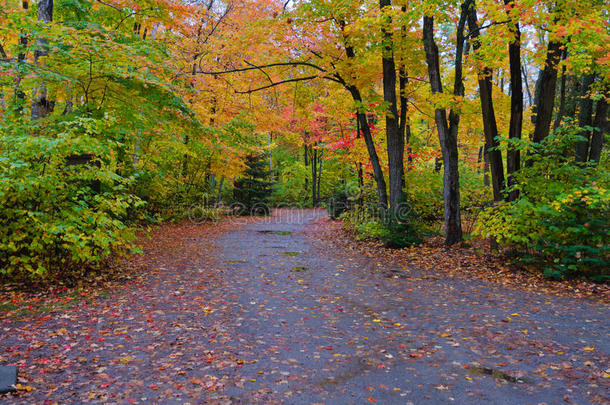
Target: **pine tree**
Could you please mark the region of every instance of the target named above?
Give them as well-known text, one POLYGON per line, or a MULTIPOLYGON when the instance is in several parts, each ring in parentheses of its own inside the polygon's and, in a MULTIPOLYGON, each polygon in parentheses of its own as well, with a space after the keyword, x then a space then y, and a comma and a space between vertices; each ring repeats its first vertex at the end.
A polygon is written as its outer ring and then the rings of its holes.
POLYGON ((264 155, 261 154, 257 155, 247 155, 245 162, 247 167, 242 178, 237 179, 234 183, 234 188, 233 195, 236 202, 240 204, 241 208, 239 213, 242 215, 270 215, 270 210, 268 205, 269 197, 272 192, 271 187, 273 183, 269 181, 271 173, 267 168, 267 162, 264 155))

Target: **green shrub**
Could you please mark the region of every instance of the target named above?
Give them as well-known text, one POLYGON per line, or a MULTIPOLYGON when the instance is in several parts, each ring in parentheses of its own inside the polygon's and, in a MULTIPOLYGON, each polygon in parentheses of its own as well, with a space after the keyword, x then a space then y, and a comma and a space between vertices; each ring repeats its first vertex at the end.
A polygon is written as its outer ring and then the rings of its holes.
POLYGON ((347 193, 344 186, 336 191, 328 201, 328 210, 329 216, 333 219, 338 219, 348 208, 349 201, 347 193))
POLYGON ((340 217, 346 224, 357 232, 356 240, 373 239, 381 241, 385 247, 394 249, 413 246, 422 242, 421 237, 421 232, 417 216, 413 211, 409 210, 411 214, 410 218, 404 215, 401 222, 391 221, 384 218, 380 218, 377 213, 369 211, 359 206, 353 206, 350 210, 343 213, 340 217))
POLYGON ((126 191, 130 181, 117 175, 110 142, 99 141, 99 134, 108 129, 107 120, 82 119, 58 124, 34 135, 28 133, 17 122, 0 130, 0 273, 16 276, 59 276, 102 264, 113 255, 126 253, 135 248, 132 244, 134 237, 132 229, 125 224, 128 210, 139 205, 140 200, 126 191), (86 154, 94 157, 87 165, 66 165, 66 159, 71 156, 86 154))
POLYGON ((544 263, 546 275, 557 279, 582 275, 607 279, 610 266, 610 228, 607 221, 610 216, 610 192, 608 188, 610 181, 607 168, 575 164, 569 152, 578 138, 568 132, 548 137, 531 156, 533 166, 523 168, 517 178, 521 195, 515 202, 502 203, 484 210, 477 220, 475 234, 484 237, 493 237, 501 244, 524 252, 523 256, 528 260, 538 260, 544 263))

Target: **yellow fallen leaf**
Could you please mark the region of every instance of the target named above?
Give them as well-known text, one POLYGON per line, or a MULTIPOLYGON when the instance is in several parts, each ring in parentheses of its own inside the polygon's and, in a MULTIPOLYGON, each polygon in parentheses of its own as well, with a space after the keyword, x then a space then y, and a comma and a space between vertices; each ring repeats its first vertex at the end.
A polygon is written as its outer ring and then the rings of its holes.
POLYGON ((595 350, 594 347, 587 347, 589 346, 583 348, 585 349, 583 350, 588 351, 593 351, 595 350))

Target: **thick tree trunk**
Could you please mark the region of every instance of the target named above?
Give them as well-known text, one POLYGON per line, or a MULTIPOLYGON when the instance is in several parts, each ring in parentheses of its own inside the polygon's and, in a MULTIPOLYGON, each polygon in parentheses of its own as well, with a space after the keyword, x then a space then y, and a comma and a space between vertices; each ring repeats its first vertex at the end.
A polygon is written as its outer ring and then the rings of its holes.
MULTIPOLYGON (((385 112, 386 130, 387 149, 389 169, 389 202, 392 221, 401 201, 404 152, 404 139, 399 127, 396 88, 396 68, 393 53, 393 42, 390 30, 385 24, 382 24, 382 34, 383 38, 382 57, 383 88, 384 100, 388 106, 389 110, 385 112)), ((391 6, 391 0, 380 0, 380 9, 383 11, 391 6)), ((384 22, 390 24, 391 20, 390 17, 386 17, 384 22)))
MULTIPOLYGON (((492 70, 484 66, 478 74, 478 80, 479 88, 486 148, 485 153, 489 160, 491 174, 493 194, 494 201, 499 201, 503 199, 502 192, 505 186, 504 172, 502 160, 502 155, 499 149, 498 132, 492 96, 492 70)), ((471 8, 468 13, 468 20, 470 31, 472 32, 473 48, 476 53, 480 47, 479 36, 479 30, 475 8, 471 8)))
MULTIPOLYGON (((436 108, 435 113, 435 118, 443 159, 443 182, 444 216, 446 237, 445 244, 452 245, 462 240, 462 233, 460 213, 459 175, 458 168, 458 155, 456 133, 450 131, 448 126, 445 108, 436 108)), ((440 73, 439 54, 438 48, 434 40, 434 18, 425 16, 423 23, 423 42, 425 50, 429 76, 432 93, 442 93, 442 86, 440 73)), ((460 47, 457 53, 463 52, 460 47)))
POLYGON ((586 138, 576 143, 575 160, 581 163, 586 162, 589 154, 590 131, 584 127, 589 127, 592 125, 593 105, 593 101, 588 95, 595 78, 593 74, 584 74, 582 77, 582 82, 580 96, 581 96, 579 118, 580 136, 586 138))
MULTIPOLYGON (((41 76, 40 80, 39 87, 35 89, 34 100, 33 98, 31 115, 33 120, 45 117, 51 113, 53 105, 47 98, 47 89, 43 78, 41 76)), ((52 21, 53 13, 53 0, 38 0, 38 21, 48 23, 52 21)), ((47 41, 39 37, 36 41, 37 48, 34 53, 34 63, 38 64, 40 57, 48 55, 48 45, 47 41)))
POLYGON ((595 118, 593 124, 594 129, 591 138, 591 143, 589 157, 589 161, 599 163, 605 135, 607 128, 607 124, 608 104, 604 97, 597 102, 595 118))
MULTIPOLYGON (((507 152, 507 163, 508 187, 514 187, 516 183, 514 175, 520 168, 520 151, 515 142, 521 139, 523 119, 523 87, 521 75, 521 58, 520 54, 521 46, 521 33, 519 27, 518 22, 514 22, 509 29, 514 36, 509 44, 510 87, 511 99, 511 111, 509 127, 509 142, 507 152)), ((508 201, 513 201, 517 199, 518 195, 518 190, 511 190, 508 195, 508 201)), ((514 0, 505 0, 506 5, 514 6, 514 0)))
POLYGON ((557 76, 557 67, 560 60, 562 44, 555 40, 550 40, 548 45, 546 61, 539 80, 540 91, 536 98, 536 110, 535 127, 533 135, 533 141, 539 143, 548 136, 549 133, 555 99, 557 76))

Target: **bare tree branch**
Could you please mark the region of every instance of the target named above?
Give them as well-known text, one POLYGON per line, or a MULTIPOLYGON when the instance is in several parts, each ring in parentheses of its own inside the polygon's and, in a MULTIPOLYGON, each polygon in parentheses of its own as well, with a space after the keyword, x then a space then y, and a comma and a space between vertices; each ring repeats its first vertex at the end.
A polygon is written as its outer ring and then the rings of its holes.
POLYGON ((222 71, 208 71, 200 70, 195 73, 210 75, 220 75, 261 69, 262 68, 276 67, 283 66, 307 66, 315 69, 322 72, 326 72, 326 70, 319 66, 309 62, 301 62, 297 61, 293 62, 286 62, 274 63, 263 65, 255 65, 250 63, 245 61, 252 66, 240 68, 229 69, 222 71))
POLYGON ((318 77, 319 76, 305 76, 307 77, 303 77, 283 80, 278 82, 273 82, 272 84, 245 91, 237 91, 236 89, 236 93, 241 94, 250 94, 259 91, 277 86, 283 84, 293 82, 305 81, 314 79, 318 77))

